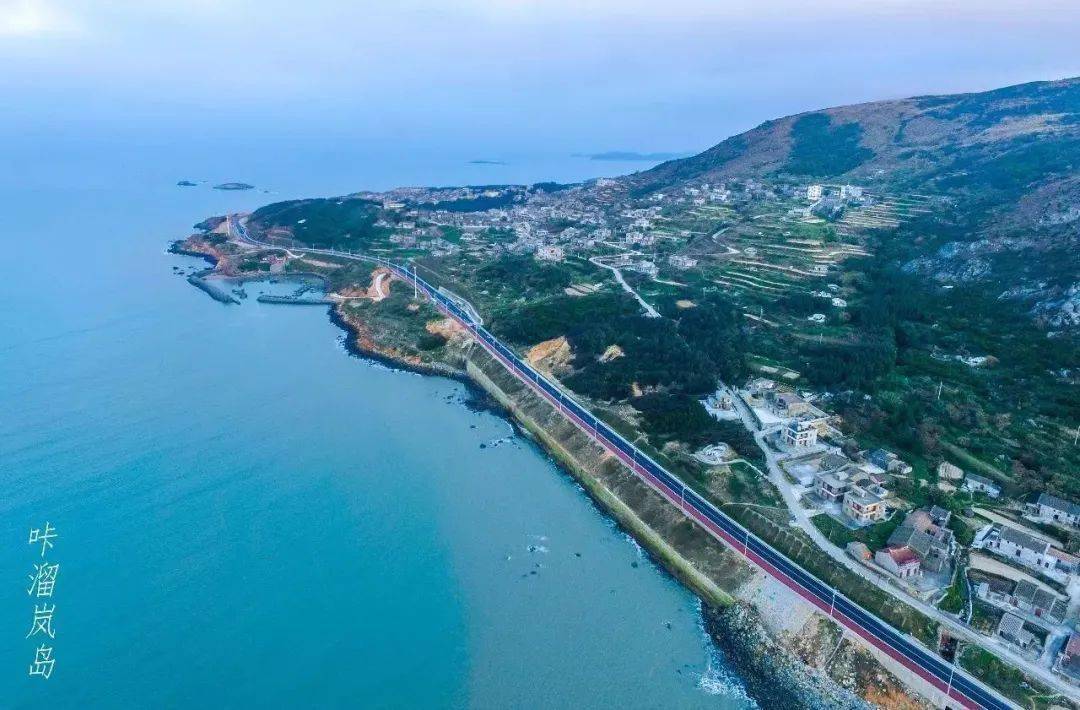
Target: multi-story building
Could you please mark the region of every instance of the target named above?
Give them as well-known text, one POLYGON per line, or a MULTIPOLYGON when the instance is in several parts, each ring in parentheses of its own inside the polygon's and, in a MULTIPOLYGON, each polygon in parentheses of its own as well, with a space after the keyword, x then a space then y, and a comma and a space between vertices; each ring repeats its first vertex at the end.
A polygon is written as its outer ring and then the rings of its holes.
POLYGON ((815 493, 823 500, 834 503, 838 502, 843 499, 844 495, 850 487, 850 482, 833 474, 825 474, 818 476, 815 486, 815 493))
POLYGON ((886 506, 882 497, 867 488, 855 485, 850 487, 844 494, 842 510, 844 514, 859 524, 866 525, 883 520, 886 514, 886 506))
POLYGON ((952 531, 945 527, 948 521, 949 513, 940 509, 934 508, 929 511, 917 510, 909 513, 903 522, 890 536, 887 542, 888 546, 908 546, 918 555, 924 569, 935 572, 941 571, 949 566, 955 545, 952 531))
POLYGON ((804 413, 810 410, 811 405, 796 393, 792 392, 768 392, 765 398, 768 405, 769 409, 780 416, 787 417, 793 417, 804 413))
POLYGON ((682 255, 671 255, 668 260, 671 265, 682 270, 693 268, 698 264, 698 259, 682 255))
POLYGON ((815 426, 808 422, 797 420, 792 420, 783 430, 783 439, 785 444, 791 447, 804 448, 815 446, 817 442, 818 430, 815 426))
POLYGON ((852 199, 857 200, 863 197, 864 192, 862 187, 851 185, 841 185, 840 195, 841 199, 852 199))
POLYGON ((1080 633, 1073 632, 1058 657, 1054 666, 1054 671, 1074 681, 1080 682, 1080 633))
POLYGON ((538 248, 535 254, 536 259, 543 261, 550 261, 554 262, 563 260, 564 256, 564 251, 562 247, 554 245, 546 245, 538 248))

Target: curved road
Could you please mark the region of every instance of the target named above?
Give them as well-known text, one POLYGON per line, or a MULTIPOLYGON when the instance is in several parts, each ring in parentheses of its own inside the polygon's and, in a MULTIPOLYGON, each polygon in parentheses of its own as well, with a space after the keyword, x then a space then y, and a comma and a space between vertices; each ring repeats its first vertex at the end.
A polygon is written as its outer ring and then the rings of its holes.
MULTIPOLYGON (((477 342, 520 380, 546 399, 565 417, 621 461, 652 488, 717 538, 760 568, 783 583, 824 613, 928 682, 958 707, 998 710, 1018 707, 958 667, 945 661, 912 637, 900 632, 842 595, 769 546, 663 468, 522 360, 470 316, 459 305, 421 278, 384 258, 322 249, 304 249, 311 252, 383 265, 425 293, 445 315, 452 318, 469 331, 477 342)), ((278 249, 282 247, 253 239, 239 220, 229 215, 229 230, 245 241, 257 246, 278 249)))

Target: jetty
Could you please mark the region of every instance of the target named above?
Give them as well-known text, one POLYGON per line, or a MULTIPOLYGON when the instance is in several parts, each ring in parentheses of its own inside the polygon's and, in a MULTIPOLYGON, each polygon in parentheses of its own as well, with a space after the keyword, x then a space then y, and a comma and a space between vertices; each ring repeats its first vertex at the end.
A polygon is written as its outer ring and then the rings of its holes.
POLYGON ((227 304, 239 304, 240 302, 236 297, 201 277, 194 275, 187 276, 187 281, 193 285, 206 293, 215 300, 227 304))
POLYGON ((270 295, 264 294, 257 297, 257 301, 262 303, 296 305, 332 305, 336 302, 332 299, 324 297, 310 297, 290 296, 270 295))

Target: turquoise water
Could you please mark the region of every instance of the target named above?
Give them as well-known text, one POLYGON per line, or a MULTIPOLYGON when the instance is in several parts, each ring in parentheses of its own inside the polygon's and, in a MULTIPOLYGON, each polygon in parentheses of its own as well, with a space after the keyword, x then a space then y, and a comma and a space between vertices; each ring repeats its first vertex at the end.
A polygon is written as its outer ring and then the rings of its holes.
MULTIPOLYGON (((468 408, 462 384, 395 371, 348 356, 324 310, 257 304, 258 284, 239 308, 218 305, 170 270, 198 262, 164 253, 165 246, 203 216, 267 202, 269 195, 177 188, 171 183, 217 164, 162 165, 148 159, 75 174, 37 168, 25 181, 7 180, 0 301, 0 696, 1 707, 745 707, 745 696, 701 631, 696 599, 653 565, 544 454, 497 415, 468 408), (34 613, 26 576, 39 559, 26 536, 48 520, 61 534, 47 558, 61 565, 54 598, 54 673, 48 680, 27 676, 39 636, 26 640, 34 613)), ((263 178, 286 194, 319 194, 387 185, 343 172, 304 182, 293 171, 263 178)), ((394 182, 458 182, 470 178, 457 163, 435 175, 392 174, 394 182)), ((576 165, 548 178, 574 178, 593 166, 576 165)), ((220 176, 258 182, 259 174, 220 176)))

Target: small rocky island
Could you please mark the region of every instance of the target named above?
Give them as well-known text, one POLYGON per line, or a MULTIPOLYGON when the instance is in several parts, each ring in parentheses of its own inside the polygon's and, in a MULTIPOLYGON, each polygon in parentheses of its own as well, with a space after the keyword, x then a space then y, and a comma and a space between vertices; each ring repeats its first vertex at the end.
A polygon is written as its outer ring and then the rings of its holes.
POLYGON ((250 190, 255 188, 255 186, 244 182, 228 182, 213 186, 217 190, 236 191, 250 190))

